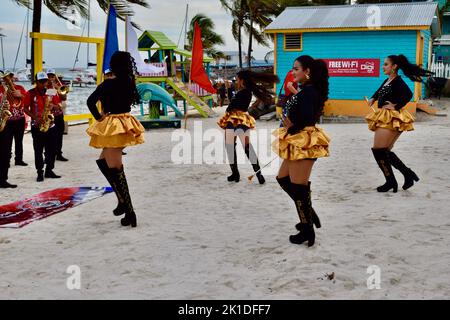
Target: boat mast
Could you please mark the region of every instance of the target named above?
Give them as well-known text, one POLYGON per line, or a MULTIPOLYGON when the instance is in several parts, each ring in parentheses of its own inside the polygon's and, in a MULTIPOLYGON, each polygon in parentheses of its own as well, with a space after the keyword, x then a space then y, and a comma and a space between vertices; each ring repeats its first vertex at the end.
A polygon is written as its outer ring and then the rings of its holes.
POLYGON ((26 42, 25 59, 25 68, 28 68, 28 52, 29 34, 29 18, 30 8, 27 8, 27 15, 26 30, 26 42))
POLYGON ((184 45, 184 49, 186 49, 186 46, 188 42, 187 35, 188 31, 187 27, 188 23, 188 10, 189 6, 187 2, 186 6, 185 21, 185 30, 184 45))
MULTIPOLYGON (((88 22, 87 20, 88 25, 87 36, 89 39, 90 35, 90 4, 91 4, 90 0, 89 0, 88 5, 88 18, 87 16, 88 22)), ((89 68, 90 54, 90 45, 91 44, 87 43, 87 68, 89 68)))

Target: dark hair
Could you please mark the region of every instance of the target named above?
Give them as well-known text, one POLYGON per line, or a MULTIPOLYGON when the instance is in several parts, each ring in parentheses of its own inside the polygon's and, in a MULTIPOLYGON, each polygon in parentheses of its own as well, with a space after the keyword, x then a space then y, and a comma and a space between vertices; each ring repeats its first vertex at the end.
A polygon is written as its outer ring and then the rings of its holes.
POLYGON ((112 56, 110 62, 110 68, 113 73, 118 81, 122 82, 124 91, 125 90, 124 94, 129 94, 132 98, 132 103, 140 103, 140 98, 136 86, 136 80, 135 75, 137 74, 137 70, 134 58, 130 54, 129 52, 120 51, 116 51, 112 56))
POLYGON ((327 65, 325 61, 320 59, 315 59, 308 55, 302 55, 295 60, 301 65, 304 70, 310 68, 310 80, 311 84, 315 87, 319 95, 320 103, 320 107, 316 116, 318 119, 322 114, 325 103, 328 99, 329 89, 329 75, 327 65))
POLYGON ((255 72, 248 70, 242 70, 237 73, 237 77, 244 81, 244 86, 251 91, 254 95, 265 103, 269 103, 272 99, 272 94, 265 88, 264 84, 269 84, 278 83, 279 79, 277 75, 270 73, 255 72))
POLYGON ((402 54, 398 55, 389 55, 388 57, 392 62, 394 64, 398 65, 399 69, 402 70, 405 75, 406 76, 411 80, 417 82, 422 82, 422 77, 425 77, 433 75, 433 72, 424 69, 419 65, 414 64, 410 63, 408 59, 402 54))

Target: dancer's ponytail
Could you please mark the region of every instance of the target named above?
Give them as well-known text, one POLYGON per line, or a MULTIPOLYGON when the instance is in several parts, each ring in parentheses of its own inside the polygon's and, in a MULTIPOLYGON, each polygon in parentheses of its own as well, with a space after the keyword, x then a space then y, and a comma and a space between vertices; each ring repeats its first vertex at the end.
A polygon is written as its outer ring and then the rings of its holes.
POLYGON ((132 98, 132 102, 136 104, 140 103, 140 97, 137 90, 136 85, 136 79, 137 69, 135 61, 133 57, 127 52, 120 51, 116 51, 112 56, 110 62, 110 66, 111 70, 117 79, 123 83, 124 94, 129 94, 132 98))
POLYGON ((329 74, 326 62, 320 59, 315 59, 308 55, 304 55, 297 58, 296 61, 302 66, 303 70, 310 69, 310 82, 316 89, 319 95, 320 103, 319 110, 317 110, 316 118, 319 118, 322 114, 325 103, 328 99, 329 93, 329 74))
POLYGON ((433 75, 433 72, 424 69, 420 66, 409 62, 409 61, 405 55, 402 54, 398 55, 391 55, 387 57, 392 61, 392 63, 397 65, 400 70, 402 70, 405 75, 406 76, 411 80, 417 82, 422 82, 422 77, 427 77, 433 75))
POLYGON ((313 72, 311 78, 313 84, 316 88, 318 90, 322 108, 328 99, 329 91, 329 75, 327 65, 325 61, 317 58, 314 62, 313 72))
POLYGON ((251 91, 254 95, 265 103, 270 103, 272 98, 272 94, 265 88, 265 85, 269 85, 280 82, 278 76, 271 73, 254 72, 249 70, 242 70, 237 73, 239 79, 243 80, 245 87, 251 91))

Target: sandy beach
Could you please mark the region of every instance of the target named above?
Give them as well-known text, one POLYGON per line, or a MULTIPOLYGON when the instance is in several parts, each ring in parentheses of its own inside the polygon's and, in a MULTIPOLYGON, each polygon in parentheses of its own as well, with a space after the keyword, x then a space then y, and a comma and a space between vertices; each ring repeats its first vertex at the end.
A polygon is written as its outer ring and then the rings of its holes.
MULTIPOLYGON (((229 166, 221 164, 175 164, 171 160, 173 128, 147 131, 145 145, 127 149, 125 166, 139 225, 136 229, 120 227, 120 220, 111 213, 116 204, 115 195, 109 195, 18 229, 0 229, 0 299, 437 299, 450 297, 450 213, 450 122, 449 117, 432 117, 421 114, 415 125, 416 130, 402 135, 394 148, 400 158, 417 173, 422 180, 409 190, 383 194, 377 193, 374 189, 383 182, 383 177, 372 156, 370 148, 373 136, 365 123, 331 123, 321 125, 332 138, 331 157, 317 161, 312 176, 313 204, 322 221, 322 228, 316 231, 316 245, 311 248, 289 244, 288 236, 295 233, 294 226, 298 219, 293 203, 277 184, 274 172, 265 172, 267 183, 262 186, 245 178, 253 172, 249 164, 240 165, 242 181, 238 184, 226 182, 229 166), (65 284, 69 275, 66 271, 70 265, 79 265, 81 272, 81 290, 69 290, 65 284), (367 267, 376 265, 381 271, 381 288, 369 290, 367 267), (327 276, 333 273, 331 281, 327 276)), ((87 125, 73 126, 64 138, 64 154, 71 160, 66 163, 57 162, 55 171, 64 178, 36 183, 31 135, 27 134, 24 140, 26 168, 11 166, 10 181, 19 185, 18 189, 0 191, 0 203, 5 204, 59 187, 80 186, 108 186, 94 163, 99 151, 88 147, 87 125)), ((216 128, 217 118, 203 119, 195 118, 188 121, 188 130, 194 130, 193 121, 200 121, 204 129, 216 128)), ((257 130, 273 130, 279 125, 277 121, 257 121, 257 130)), ((403 184, 403 176, 395 171, 399 184, 403 184)), ((448 99, 439 104, 450 106, 448 99)), ((265 163, 273 154, 263 158, 265 163)))

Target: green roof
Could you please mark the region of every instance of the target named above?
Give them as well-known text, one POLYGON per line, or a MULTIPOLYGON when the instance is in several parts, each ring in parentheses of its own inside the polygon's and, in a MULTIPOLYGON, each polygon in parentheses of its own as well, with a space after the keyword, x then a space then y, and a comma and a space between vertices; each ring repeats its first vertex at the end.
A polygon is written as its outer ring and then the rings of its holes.
MULTIPOLYGON (((192 53, 190 51, 179 49, 175 49, 174 52, 186 57, 190 58, 192 57, 192 53)), ((210 57, 204 56, 203 60, 205 61, 203 62, 210 62, 214 61, 214 59, 210 57)))
POLYGON ((163 32, 146 30, 139 38, 139 50, 145 51, 149 49, 155 44, 158 46, 153 49, 169 50, 167 49, 176 49, 177 47, 163 32))

